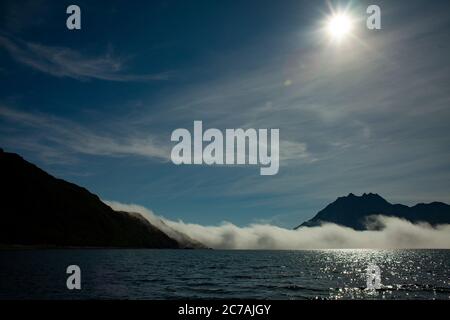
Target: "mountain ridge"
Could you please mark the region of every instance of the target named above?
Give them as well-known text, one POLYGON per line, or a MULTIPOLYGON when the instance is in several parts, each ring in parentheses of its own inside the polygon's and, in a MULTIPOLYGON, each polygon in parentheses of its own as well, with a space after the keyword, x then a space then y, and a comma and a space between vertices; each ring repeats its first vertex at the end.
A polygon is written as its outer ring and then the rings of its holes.
POLYGON ((376 193, 364 193, 361 197, 351 193, 349 195, 338 198, 316 214, 313 218, 304 222, 295 228, 319 226, 323 223, 333 223, 352 228, 356 230, 367 230, 367 219, 374 215, 381 215, 395 217, 407 220, 414 223, 425 222, 434 225, 450 223, 450 205, 441 202, 419 203, 413 206, 408 206, 401 204, 392 204, 376 193))
POLYGON ((171 237, 151 223, 140 214, 121 211, 116 211, 101 201, 99 197, 86 189, 70 182, 54 177, 43 170, 14 153, 8 153, 0 149, 0 172, 2 188, 0 199, 0 242, 1 246, 98 247, 141 248, 165 248, 176 249, 190 247, 188 243, 182 243, 171 237))

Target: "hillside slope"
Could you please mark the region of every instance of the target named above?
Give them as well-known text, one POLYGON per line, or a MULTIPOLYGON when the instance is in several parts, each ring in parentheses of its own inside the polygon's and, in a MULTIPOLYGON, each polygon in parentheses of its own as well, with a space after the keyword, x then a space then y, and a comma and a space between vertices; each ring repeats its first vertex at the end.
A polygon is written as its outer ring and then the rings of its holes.
POLYGON ((2 188, 0 203, 0 244, 7 245, 71 246, 92 247, 127 247, 150 248, 177 248, 181 247, 179 243, 157 228, 139 215, 115 211, 101 201, 98 197, 87 190, 74 184, 55 178, 22 158, 16 154, 0 151, 0 172, 2 188))

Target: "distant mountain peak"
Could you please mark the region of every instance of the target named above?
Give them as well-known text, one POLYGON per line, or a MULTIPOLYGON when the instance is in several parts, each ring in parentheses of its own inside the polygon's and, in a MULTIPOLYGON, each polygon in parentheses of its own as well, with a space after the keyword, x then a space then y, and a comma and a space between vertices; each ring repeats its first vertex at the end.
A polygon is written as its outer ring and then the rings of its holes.
POLYGON ((427 204, 420 203, 412 207, 399 204, 392 204, 376 193, 364 193, 360 196, 350 193, 346 196, 340 197, 335 201, 326 206, 323 210, 319 211, 315 217, 296 228, 303 226, 317 226, 325 222, 333 223, 353 228, 357 230, 365 230, 367 218, 373 215, 382 215, 402 218, 414 222, 427 222, 431 224, 439 224, 450 223, 450 206, 444 203, 435 202, 427 204))
POLYGON ((377 197, 382 198, 381 196, 375 193, 365 193, 361 196, 364 197, 377 197))
POLYGON ((376 193, 364 193, 360 196, 354 194, 354 193, 350 193, 346 196, 340 197, 338 198, 332 203, 328 206, 331 206, 335 204, 350 203, 358 203, 360 204, 365 203, 369 204, 370 203, 372 204, 377 203, 380 205, 390 204, 389 202, 378 194, 376 193))
POLYGON ((364 193, 360 196, 358 196, 353 193, 349 193, 348 196, 341 197, 344 198, 380 198, 384 200, 384 198, 379 195, 380 194, 370 192, 368 193, 364 193))

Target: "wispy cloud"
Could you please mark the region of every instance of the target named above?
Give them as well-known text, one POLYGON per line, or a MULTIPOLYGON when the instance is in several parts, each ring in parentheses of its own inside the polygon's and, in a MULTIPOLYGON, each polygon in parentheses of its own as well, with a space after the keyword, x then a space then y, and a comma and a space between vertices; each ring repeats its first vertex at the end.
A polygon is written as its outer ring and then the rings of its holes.
MULTIPOLYGON (((280 140, 288 141, 280 146, 282 171, 268 183, 261 183, 254 177, 242 178, 229 188, 238 195, 285 194, 284 205, 290 204, 296 215, 307 199, 336 197, 348 192, 382 190, 392 196, 392 200, 411 202, 436 200, 448 201, 449 176, 448 169, 449 148, 448 121, 450 117, 448 87, 450 83, 449 64, 442 60, 443 52, 448 52, 448 35, 439 28, 446 19, 427 15, 426 19, 405 19, 393 28, 386 28, 378 38, 375 33, 367 34, 368 48, 353 43, 346 48, 328 48, 318 47, 296 51, 296 56, 283 56, 284 60, 274 58, 258 68, 242 70, 239 74, 208 81, 167 98, 176 100, 165 104, 177 106, 176 112, 166 111, 185 122, 199 118, 210 127, 280 128, 280 140)), ((236 61, 229 61, 225 66, 230 70, 236 61)))
POLYGON ((353 248, 387 249, 394 248, 450 248, 450 225, 441 225, 434 228, 426 224, 415 224, 398 218, 379 216, 375 218, 377 223, 382 226, 381 230, 373 231, 356 231, 350 228, 331 224, 325 224, 319 227, 307 228, 301 228, 297 230, 288 229, 266 224, 253 224, 246 227, 239 227, 229 222, 225 222, 218 226, 205 226, 197 224, 185 223, 181 221, 172 221, 156 215, 150 210, 138 205, 128 205, 115 202, 107 202, 113 209, 117 210, 140 213, 152 223, 156 225, 163 221, 165 225, 198 241, 209 247, 216 249, 294 250, 305 249, 330 249, 353 248))
MULTIPOLYGON (((20 136, 3 135, 2 140, 9 139, 16 145, 26 143, 26 147, 39 146, 42 157, 63 159, 60 151, 114 155, 143 153, 161 155, 160 151, 141 149, 147 138, 138 132, 148 133, 148 127, 166 135, 161 139, 151 137, 158 150, 165 150, 160 141, 167 143, 170 131, 177 128, 190 128, 195 120, 202 120, 207 128, 280 128, 280 169, 278 175, 263 180, 257 175, 243 168, 220 170, 190 170, 185 166, 164 173, 164 183, 147 182, 154 184, 152 197, 184 197, 187 206, 217 199, 230 204, 245 197, 245 201, 236 202, 236 212, 242 212, 242 206, 252 206, 256 215, 258 208, 266 210, 265 215, 276 215, 286 221, 310 216, 329 199, 353 192, 381 192, 390 196, 389 201, 411 204, 421 201, 449 201, 450 173, 448 160, 450 156, 448 126, 450 115, 448 87, 450 83, 450 66, 445 59, 449 50, 448 32, 443 27, 449 21, 445 10, 438 16, 434 10, 414 10, 406 17, 400 7, 396 13, 384 12, 386 24, 380 32, 366 32, 363 38, 367 45, 361 46, 355 42, 338 48, 316 44, 309 32, 301 32, 303 24, 292 24, 292 33, 277 34, 280 46, 255 46, 251 43, 215 58, 203 59, 198 65, 189 60, 185 76, 189 81, 175 84, 161 94, 144 93, 137 98, 142 102, 138 109, 121 108, 120 112, 127 112, 125 135, 98 129, 96 123, 87 124, 74 132, 60 134, 60 129, 46 129, 33 135, 26 131, 20 136), (60 137, 68 137, 69 148, 54 148, 43 141, 57 142, 59 147, 66 144, 60 137), (90 136, 84 140, 84 128, 90 136)), ((95 79, 90 74, 99 69, 110 78, 125 74, 124 61, 107 55, 92 58, 78 52, 10 39, 6 35, 0 44, 0 48, 6 48, 18 61, 35 69, 51 70, 56 76, 83 79, 95 79), (65 68, 61 60, 71 65, 85 59, 95 68, 65 68)), ((183 218, 195 214, 191 209, 185 212, 183 218)), ((131 175, 140 175, 138 167, 131 175)))
POLYGON ((0 46, 7 50, 14 60, 22 64, 44 73, 57 77, 65 77, 79 80, 98 79, 102 80, 123 82, 138 81, 168 80, 169 73, 165 72, 157 74, 136 74, 126 73, 124 59, 115 57, 110 54, 106 54, 94 57, 84 55, 70 48, 49 46, 41 44, 29 42, 17 39, 13 39, 0 35, 0 46))
POLYGON ((5 144, 28 149, 31 147, 37 152, 41 154, 43 160, 60 159, 62 156, 64 161, 70 154, 77 153, 92 155, 113 156, 122 156, 131 155, 147 157, 161 161, 168 161, 170 156, 169 146, 163 143, 159 137, 151 134, 141 135, 136 135, 129 132, 102 132, 80 125, 68 120, 48 115, 19 111, 6 107, 0 106, 0 117, 19 126, 24 127, 32 131, 26 137, 16 136, 12 133, 3 136, 0 141, 5 144))

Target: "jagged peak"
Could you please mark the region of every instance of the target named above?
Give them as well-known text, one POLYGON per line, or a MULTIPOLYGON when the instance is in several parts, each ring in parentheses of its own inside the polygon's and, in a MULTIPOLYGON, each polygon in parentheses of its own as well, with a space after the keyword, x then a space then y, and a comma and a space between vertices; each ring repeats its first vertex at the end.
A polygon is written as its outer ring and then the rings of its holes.
POLYGON ((376 193, 364 193, 362 196, 362 198, 380 198, 384 200, 385 199, 378 194, 376 193))
POLYGON ((408 220, 412 222, 428 222, 434 225, 450 223, 450 205, 439 202, 434 202, 427 204, 418 204, 413 207, 409 207, 401 204, 392 204, 376 193, 364 193, 360 196, 351 193, 346 196, 340 197, 335 201, 329 204, 312 218, 301 225, 306 226, 313 226, 318 225, 324 221, 333 223, 353 228, 357 230, 366 230, 364 219, 368 216, 375 214, 397 217, 408 220))
POLYGON ((353 194, 355 193, 350 193, 346 196, 338 197, 337 200, 356 199, 376 199, 386 201, 383 197, 376 193, 368 192, 370 193, 364 193, 360 196, 353 194))

